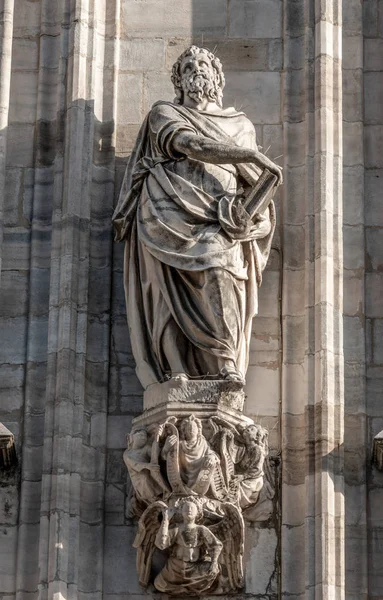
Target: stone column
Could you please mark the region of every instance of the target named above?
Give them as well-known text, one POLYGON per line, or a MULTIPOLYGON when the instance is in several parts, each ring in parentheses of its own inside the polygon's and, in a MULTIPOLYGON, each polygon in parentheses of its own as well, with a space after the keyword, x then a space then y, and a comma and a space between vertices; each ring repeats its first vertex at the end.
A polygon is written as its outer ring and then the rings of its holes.
POLYGON ((342 299, 343 295, 342 198, 342 148, 341 3, 323 0, 287 1, 284 6, 285 50, 284 97, 286 198, 283 203, 283 341, 282 450, 283 454, 282 525, 282 597, 292 598, 343 599, 344 592, 343 403, 343 354, 342 299))
MULTIPOLYGON (((8 122, 10 91, 11 70, 12 52, 12 43, 14 8, 14 0, 0 0, 0 71, 1 75, 0 82, 0 250, 2 246, 3 205, 5 190, 5 175, 6 153, 6 145, 8 122)), ((0 254, 0 278, 1 276, 1 252, 0 254)))
POLYGON ((366 321, 365 298, 365 254, 364 209, 365 205, 364 182, 363 65, 363 3, 343 1, 343 108, 344 156, 343 160, 344 202, 343 234, 344 238, 344 304, 345 400, 345 461, 344 465, 345 487, 345 538, 346 594, 347 600, 364 600, 368 599, 367 580, 367 510, 366 467, 370 459, 369 453, 371 441, 367 439, 366 366, 365 326, 366 321))
POLYGON ((103 512, 109 346, 110 292, 112 251, 111 219, 114 191, 114 150, 113 146, 116 102, 117 34, 119 3, 89 0, 42 0, 39 4, 34 3, 39 56, 35 95, 36 150, 34 154, 31 186, 32 204, 30 259, 30 291, 25 389, 21 498, 19 520, 17 571, 17 598, 85 598, 102 598, 103 512))

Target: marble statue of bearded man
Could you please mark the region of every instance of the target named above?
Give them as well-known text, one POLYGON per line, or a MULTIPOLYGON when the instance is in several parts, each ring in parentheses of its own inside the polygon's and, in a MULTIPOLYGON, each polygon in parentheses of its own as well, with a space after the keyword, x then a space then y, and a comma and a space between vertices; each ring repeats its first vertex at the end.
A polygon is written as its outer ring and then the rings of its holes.
POLYGON ((265 213, 242 226, 247 213, 241 213, 239 198, 255 181, 248 173, 261 173, 265 167, 282 181, 281 169, 258 151, 254 127, 244 114, 232 108, 222 109, 223 72, 220 61, 208 50, 191 45, 179 58, 173 68, 172 80, 176 91, 175 103, 161 101, 154 104, 142 126, 127 168, 114 218, 117 240, 126 239, 125 264, 125 285, 128 321, 138 377, 144 387, 171 377, 215 378, 243 381, 247 368, 252 319, 257 312, 257 290, 270 250, 275 223, 274 207, 271 202, 265 213))

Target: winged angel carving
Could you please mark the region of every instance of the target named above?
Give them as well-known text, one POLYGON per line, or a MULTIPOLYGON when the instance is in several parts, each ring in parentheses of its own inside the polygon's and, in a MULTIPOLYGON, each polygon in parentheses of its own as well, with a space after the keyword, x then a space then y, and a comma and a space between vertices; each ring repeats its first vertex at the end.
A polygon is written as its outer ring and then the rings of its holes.
POLYGON ((230 503, 223 503, 214 511, 207 508, 208 500, 189 496, 177 500, 172 508, 167 506, 163 501, 158 501, 146 509, 139 522, 139 527, 134 546, 138 548, 137 563, 140 584, 145 587, 149 584, 152 558, 155 548, 169 551, 167 562, 154 580, 154 586, 158 591, 174 595, 186 594, 197 595, 208 593, 226 593, 236 590, 242 586, 242 564, 244 529, 243 518, 237 507, 230 503))
POLYGON ((137 566, 141 585, 146 586, 151 582, 152 556, 156 549, 168 554, 165 567, 154 576, 154 586, 158 591, 174 594, 202 595, 207 593, 224 594, 235 591, 242 587, 242 565, 244 530, 242 511, 246 514, 263 503, 262 494, 270 499, 273 494, 268 466, 268 431, 253 423, 237 427, 218 417, 202 420, 192 416, 180 419, 172 417, 148 430, 138 428, 129 435, 129 446, 123 457, 131 477, 132 487, 130 514, 140 516, 138 532, 134 545, 138 549, 137 566))

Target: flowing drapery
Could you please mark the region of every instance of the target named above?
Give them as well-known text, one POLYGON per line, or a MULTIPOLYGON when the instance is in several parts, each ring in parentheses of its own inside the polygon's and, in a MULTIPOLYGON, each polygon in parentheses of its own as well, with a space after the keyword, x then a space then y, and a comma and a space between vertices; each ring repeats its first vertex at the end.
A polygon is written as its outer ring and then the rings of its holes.
POLYGON ((221 207, 235 201, 241 187, 254 182, 254 168, 250 165, 215 165, 189 159, 173 151, 172 142, 174 135, 184 130, 216 141, 254 148, 256 143, 253 124, 242 114, 230 109, 211 114, 164 102, 156 103, 142 125, 133 153, 127 167, 114 220, 117 240, 125 239, 125 285, 128 319, 138 376, 144 386, 164 379, 165 375, 176 372, 183 372, 195 377, 218 374, 228 360, 242 374, 246 373, 252 317, 257 313, 257 287, 261 282, 261 275, 269 254, 275 223, 273 203, 268 209, 269 233, 262 239, 253 239, 251 232, 245 239, 227 234, 220 221, 221 207))

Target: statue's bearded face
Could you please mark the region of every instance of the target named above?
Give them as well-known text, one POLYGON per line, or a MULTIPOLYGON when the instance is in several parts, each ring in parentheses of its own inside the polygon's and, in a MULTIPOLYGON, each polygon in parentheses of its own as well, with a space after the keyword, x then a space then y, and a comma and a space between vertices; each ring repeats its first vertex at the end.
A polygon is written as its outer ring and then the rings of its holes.
POLYGON ((212 102, 216 102, 218 96, 216 82, 216 73, 207 54, 200 53, 194 56, 190 55, 185 57, 182 62, 180 70, 181 74, 181 85, 184 93, 196 102, 201 103, 205 97, 212 102))

